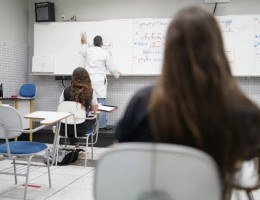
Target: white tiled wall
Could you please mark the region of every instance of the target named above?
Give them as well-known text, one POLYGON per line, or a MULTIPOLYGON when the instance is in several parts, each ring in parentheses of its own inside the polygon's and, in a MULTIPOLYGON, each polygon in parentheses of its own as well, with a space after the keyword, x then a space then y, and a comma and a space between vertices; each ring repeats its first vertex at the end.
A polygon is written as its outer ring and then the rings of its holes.
MULTIPOLYGON (((115 125, 118 120, 124 111, 127 104, 133 94, 139 89, 147 85, 154 84, 159 77, 139 77, 141 76, 135 77, 120 77, 118 80, 110 76, 108 78, 108 90, 107 105, 114 105, 119 107, 116 111, 107 114, 108 124, 111 125, 115 125)), ((55 81, 53 76, 42 76, 28 75, 28 82, 36 84, 37 88, 37 95, 35 105, 35 110, 48 110, 53 111, 57 110, 59 98, 63 90, 63 87, 60 81, 55 81)), ((33 54, 33 49, 31 46, 29 49, 29 66, 31 66, 31 59, 33 54)), ((29 75, 31 72, 31 67, 29 69, 29 75)), ((67 84, 71 83, 68 80, 66 83, 67 84)))
MULTIPOLYGON (((155 84, 159 77, 134 76, 128 77, 121 77, 117 80, 109 75, 108 80, 108 90, 107 105, 114 105, 119 106, 117 110, 107 115, 108 124, 115 125, 120 118, 124 111, 132 95, 139 89, 148 85, 155 84)), ((50 76, 41 76, 29 75, 28 81, 37 84, 37 95, 35 107, 36 110, 50 110, 55 111, 57 108, 59 98, 63 88, 62 84, 59 82, 54 80, 54 77, 50 76)), ((238 83, 244 92, 254 101, 260 106, 260 77, 256 77, 252 78, 238 78, 236 79, 238 83)), ((33 53, 32 46, 29 50, 29 66, 31 66, 31 58, 33 53)), ((69 85, 69 82, 65 83, 69 85)))
POLYGON ((26 46, 10 44, 11 43, 0 43, 0 85, 2 82, 3 86, 3 92, 5 97, 9 97, 12 95, 17 95, 20 87, 22 84, 27 83, 28 79, 27 70, 28 72, 28 47, 26 46))
MULTIPOLYGON (((109 76, 108 81, 109 85, 108 90, 107 105, 115 105, 119 107, 116 111, 107 114, 108 124, 113 125, 117 122, 129 100, 134 93, 139 89, 147 85, 155 83, 157 78, 149 77, 123 77, 117 80, 109 76)), ((57 110, 58 103, 60 95, 63 89, 63 85, 59 82, 54 80, 54 77, 48 76, 29 76, 29 82, 37 84, 37 95, 35 105, 35 110, 48 110, 53 111, 57 110)))
MULTIPOLYGON (((55 81, 53 76, 39 76, 31 75, 31 60, 33 49, 29 47, 29 60, 28 57, 28 49, 27 47, 6 43, 0 43, 0 83, 3 83, 4 89, 4 96, 9 96, 17 94, 21 85, 28 82, 37 84, 37 95, 35 103, 35 110, 50 110, 55 111, 57 108, 59 98, 63 88, 62 84, 58 81, 55 81), (28 71, 29 76, 26 75, 28 71)), ((109 86, 108 87, 108 91, 107 104, 119 106, 117 110, 108 114, 108 124, 115 125, 123 113, 132 95, 139 89, 147 85, 155 84, 159 77, 148 77, 142 76, 122 77, 117 80, 109 76, 108 79, 109 86)), ((260 78, 255 77, 253 78, 237 78, 238 83, 244 92, 254 101, 260 106, 260 78)), ((65 83, 69 85, 69 82, 65 83)))
POLYGON ((260 77, 245 77, 243 78, 237 78, 237 81, 239 85, 246 95, 247 94, 259 107, 260 105, 260 77))
POLYGON ((110 114, 108 114, 108 124, 112 124, 112 125, 116 124, 118 120, 123 113, 130 99, 135 92, 141 88, 146 86, 149 85, 155 84, 158 79, 158 77, 148 77, 142 76, 138 77, 137 76, 133 77, 122 77, 117 80, 112 77, 108 77, 108 82, 109 86, 108 87, 108 91, 107 104, 110 105, 114 105, 118 106, 118 110, 115 111, 110 114))

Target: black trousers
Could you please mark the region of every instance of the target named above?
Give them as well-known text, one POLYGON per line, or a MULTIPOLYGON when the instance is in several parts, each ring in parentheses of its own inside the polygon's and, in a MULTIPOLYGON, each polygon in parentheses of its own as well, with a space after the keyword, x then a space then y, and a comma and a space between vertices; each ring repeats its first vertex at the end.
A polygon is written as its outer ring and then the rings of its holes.
MULTIPOLYGON (((96 119, 92 119, 94 120, 86 120, 85 122, 76 125, 77 135, 79 137, 83 137, 87 134, 87 130, 90 128, 92 128, 96 121, 96 119)), ((75 125, 67 125, 67 133, 69 140, 69 141, 71 145, 75 145, 78 141, 76 137, 75 139, 74 126, 75 125)), ((60 135, 63 136, 65 136, 65 124, 63 123, 61 123, 60 131, 60 135)))

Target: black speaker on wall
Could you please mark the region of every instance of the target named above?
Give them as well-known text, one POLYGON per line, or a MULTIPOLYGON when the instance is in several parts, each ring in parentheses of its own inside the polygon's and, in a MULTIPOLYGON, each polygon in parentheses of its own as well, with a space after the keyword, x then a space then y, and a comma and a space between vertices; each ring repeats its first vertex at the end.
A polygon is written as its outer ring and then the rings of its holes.
POLYGON ((42 2, 38 3, 35 3, 35 10, 36 22, 48 22, 55 21, 55 14, 54 7, 54 3, 50 2, 42 2))

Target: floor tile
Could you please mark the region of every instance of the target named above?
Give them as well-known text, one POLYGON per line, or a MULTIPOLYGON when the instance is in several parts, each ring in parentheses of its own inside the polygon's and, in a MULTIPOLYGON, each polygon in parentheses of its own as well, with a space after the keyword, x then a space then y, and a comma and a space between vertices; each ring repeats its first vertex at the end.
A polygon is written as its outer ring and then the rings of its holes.
MULTIPOLYGON (((28 199, 29 200, 61 199, 63 200, 70 199, 85 199, 92 200, 93 198, 92 189, 93 191, 93 177, 97 159, 104 152, 103 148, 94 148, 94 160, 88 159, 87 166, 89 167, 84 167, 84 160, 79 160, 72 165, 62 166, 51 166, 51 170, 52 188, 48 188, 48 183, 47 168, 41 167, 31 166, 30 173, 30 177, 29 184, 33 185, 40 186, 40 188, 33 188, 29 187, 27 195, 28 199)), ((25 181, 25 177, 18 177, 18 185, 14 185, 14 177, 10 175, 0 175, 0 200, 14 200, 23 199, 24 189, 22 185, 25 181)), ((11 160, 0 160, 0 170, 8 168, 11 172, 12 170, 11 160)), ((18 170, 22 173, 26 172, 26 166, 17 166, 18 170)), ((41 158, 35 158, 34 161, 41 161, 41 158)))
POLYGON ((92 171, 85 175, 87 176, 94 177, 95 173, 95 170, 92 171))
POLYGON ((99 153, 100 154, 108 151, 112 149, 113 148, 99 148, 99 150, 98 148, 96 152, 95 150, 95 153, 99 153))
POLYGON ((72 185, 67 186, 67 188, 82 189, 82 190, 86 189, 89 190, 93 190, 93 182, 94 180, 92 176, 85 176, 83 177, 71 184, 72 185))
MULTIPOLYGON (((8 197, 0 196, 0 199, 3 200, 23 200, 22 196, 21 198, 17 197, 8 197)), ((29 200, 28 198, 27 200, 29 200)))
POLYGON ((51 172, 54 174, 72 175, 77 175, 82 176, 90 172, 91 171, 95 170, 94 169, 93 167, 87 167, 72 165, 69 165, 65 166, 61 166, 57 169, 51 172))
POLYGON ((260 190, 256 190, 258 191, 255 191, 252 193, 255 199, 255 200, 259 200, 260 198, 260 190))
MULTIPOLYGON (((47 188, 49 187, 34 188, 28 187, 27 192, 27 199, 30 200, 43 200, 54 194, 60 190, 59 188, 47 188)), ((7 192, 0 197, 1 198, 23 198, 24 192, 24 186, 20 186, 18 187, 13 189, 7 192)))
MULTIPOLYGON (((33 171, 31 173, 30 171, 29 178, 29 183, 32 180, 45 174, 46 174, 47 177, 47 174, 46 173, 33 171)), ((15 176, 11 175, 0 174, 0 180, 13 181, 14 183, 14 177, 15 176)), ((26 179, 26 177, 24 176, 17 176, 17 179, 18 183, 24 183, 26 179)))
POLYGON ((18 186, 19 185, 15 185, 15 181, 14 180, 10 181, 4 180, 0 180, 0 196, 5 192, 14 188, 18 186))
MULTIPOLYGON (((79 175, 73 175, 55 174, 51 174, 51 178, 52 186, 56 188, 62 188, 70 184, 83 176, 79 175)), ((43 186, 48 187, 48 177, 46 176, 42 176, 35 179, 30 183, 32 184, 39 185, 43 186)))
POLYGON ((80 189, 66 188, 62 190, 48 198, 46 199, 49 200, 84 200, 82 199, 90 200, 94 200, 93 194, 92 190, 80 189))

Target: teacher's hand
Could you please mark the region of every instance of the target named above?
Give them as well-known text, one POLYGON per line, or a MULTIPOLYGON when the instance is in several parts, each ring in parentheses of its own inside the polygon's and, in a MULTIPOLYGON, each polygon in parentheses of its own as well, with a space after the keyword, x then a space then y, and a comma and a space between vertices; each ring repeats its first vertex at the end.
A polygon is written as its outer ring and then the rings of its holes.
POLYGON ((87 42, 86 33, 85 33, 81 35, 81 44, 87 44, 87 42))

